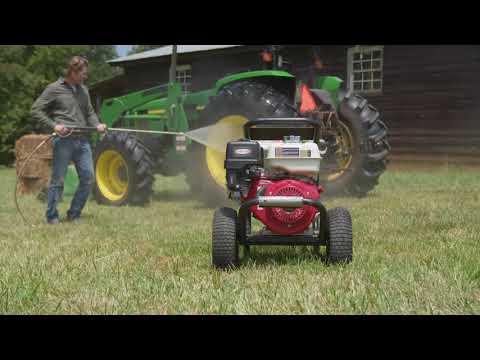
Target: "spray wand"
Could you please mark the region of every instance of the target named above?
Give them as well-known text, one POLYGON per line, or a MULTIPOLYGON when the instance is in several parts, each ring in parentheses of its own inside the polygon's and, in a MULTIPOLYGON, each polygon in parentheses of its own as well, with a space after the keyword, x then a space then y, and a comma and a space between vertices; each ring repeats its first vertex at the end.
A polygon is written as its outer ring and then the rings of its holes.
MULTIPOLYGON (((162 131, 146 130, 135 129, 115 128, 107 128, 106 132, 119 132, 142 133, 150 134, 167 135, 186 135, 185 133, 181 132, 162 131)), ((97 127, 85 127, 65 126, 66 129, 69 130, 69 133, 62 137, 67 137, 74 133, 92 133, 97 132, 97 127)), ((51 136, 57 136, 56 133, 51 136)))

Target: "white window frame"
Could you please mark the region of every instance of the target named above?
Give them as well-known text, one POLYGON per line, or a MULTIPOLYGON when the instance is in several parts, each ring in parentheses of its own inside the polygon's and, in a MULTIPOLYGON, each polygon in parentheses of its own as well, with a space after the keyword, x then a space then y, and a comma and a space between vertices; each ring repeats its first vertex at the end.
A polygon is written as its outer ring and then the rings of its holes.
POLYGON ((371 95, 383 95, 384 71, 383 72, 384 65, 384 46, 378 45, 373 46, 356 46, 348 49, 347 58, 347 68, 348 90, 354 93, 364 94, 371 95), (362 54, 366 52, 371 52, 372 56, 370 69, 361 69, 360 71, 354 70, 354 63, 363 61, 354 60, 354 55, 359 53, 362 54), (364 83, 368 82, 364 80, 362 74, 362 80, 358 81, 354 81, 354 75, 357 73, 363 73, 361 74, 370 73, 371 79, 367 81, 371 83, 370 89, 366 90, 364 88, 364 83), (373 71, 381 71, 380 79, 381 83, 380 85, 380 89, 373 89, 373 71), (373 51, 381 51, 381 57, 377 59, 373 59, 373 51), (362 90, 354 90, 354 82, 361 83, 362 90), (377 61, 380 60, 380 67, 373 69, 373 61, 377 61))
POLYGON ((182 85, 182 89, 186 95, 190 90, 192 77, 191 72, 191 65, 178 65, 176 69, 176 82, 178 82, 182 85))

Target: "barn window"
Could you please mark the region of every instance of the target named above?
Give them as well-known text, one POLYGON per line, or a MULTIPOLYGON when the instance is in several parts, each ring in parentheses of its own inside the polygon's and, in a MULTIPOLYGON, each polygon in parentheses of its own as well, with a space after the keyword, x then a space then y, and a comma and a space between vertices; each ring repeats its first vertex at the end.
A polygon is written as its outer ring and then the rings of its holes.
POLYGON ((353 90, 354 93, 375 94, 381 94, 383 89, 383 46, 358 46, 348 49, 348 81, 349 89, 353 90))
POLYGON ((176 81, 180 83, 184 92, 184 93, 188 93, 190 91, 191 83, 191 65, 178 65, 176 71, 176 81))

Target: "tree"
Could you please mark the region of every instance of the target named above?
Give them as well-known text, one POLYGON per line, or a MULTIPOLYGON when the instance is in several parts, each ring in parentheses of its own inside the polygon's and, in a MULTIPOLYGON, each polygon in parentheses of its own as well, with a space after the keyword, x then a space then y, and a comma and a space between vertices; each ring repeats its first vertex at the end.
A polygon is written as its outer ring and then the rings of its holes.
POLYGON ((93 84, 99 81, 104 80, 117 75, 121 73, 121 68, 117 67, 112 67, 106 62, 117 57, 117 53, 114 45, 90 45, 86 55, 89 61, 89 84, 93 84))
POLYGON ((162 47, 168 45, 133 45, 132 49, 128 52, 129 55, 138 53, 154 49, 162 47))

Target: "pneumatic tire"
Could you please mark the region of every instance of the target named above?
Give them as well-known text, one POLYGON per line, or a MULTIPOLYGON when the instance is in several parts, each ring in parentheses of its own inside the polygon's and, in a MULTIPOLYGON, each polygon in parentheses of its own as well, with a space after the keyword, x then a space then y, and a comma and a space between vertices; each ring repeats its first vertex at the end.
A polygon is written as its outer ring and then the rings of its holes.
POLYGON ((326 250, 326 257, 327 263, 332 264, 340 263, 341 262, 348 263, 352 261, 353 254, 352 239, 352 223, 349 211, 343 208, 334 208, 327 212, 329 234, 328 234, 326 250))
POLYGON ((387 138, 387 128, 385 124, 381 119, 379 111, 374 107, 367 102, 369 101, 356 94, 355 95, 343 96, 340 100, 340 104, 338 110, 339 120, 345 124, 352 134, 353 142, 352 160, 347 170, 341 176, 334 180, 323 183, 325 190, 325 195, 350 195, 359 197, 363 197, 377 185, 380 177, 386 169, 387 161, 391 148, 387 138))
POLYGON ((141 206, 149 203, 153 191, 152 188, 154 181, 154 163, 152 155, 150 151, 138 137, 127 133, 119 132, 107 133, 102 140, 97 143, 94 154, 95 177, 96 181, 93 190, 94 197, 99 204, 114 206, 133 205, 141 206))
POLYGON ((212 240, 212 263, 216 268, 223 269, 233 268, 239 265, 239 247, 237 235, 237 212, 230 208, 221 208, 215 211, 213 219, 212 240))

